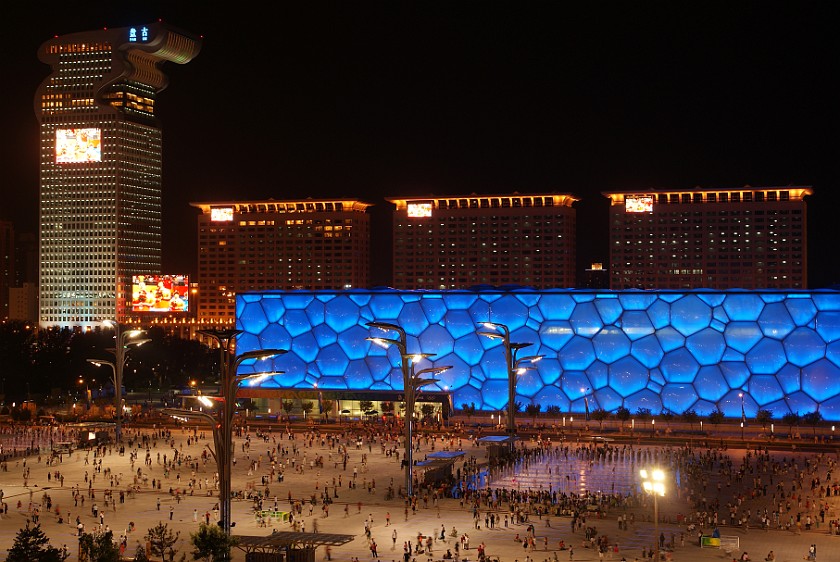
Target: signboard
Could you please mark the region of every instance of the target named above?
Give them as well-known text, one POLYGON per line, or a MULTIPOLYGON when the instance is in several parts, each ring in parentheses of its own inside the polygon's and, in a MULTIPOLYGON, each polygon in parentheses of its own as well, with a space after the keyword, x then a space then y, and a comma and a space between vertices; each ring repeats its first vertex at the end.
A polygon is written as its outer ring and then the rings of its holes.
POLYGON ((407 216, 414 218, 427 218, 432 216, 432 203, 408 203, 407 206, 407 216))
POLYGON ((76 163, 101 162, 101 128, 69 128, 56 130, 55 149, 55 162, 59 164, 64 163, 76 163))
POLYGON ((706 548, 720 548, 721 544, 721 539, 717 537, 707 536, 705 535, 701 537, 701 547, 706 548))
POLYGON ((149 28, 146 26, 142 26, 140 27, 133 27, 129 28, 128 33, 128 42, 148 42, 150 37, 149 36, 149 28))
POLYGON ((644 213, 653 211, 653 196, 627 196, 625 199, 625 212, 630 213, 644 213))
POLYGON ((132 293, 131 308, 132 312, 187 312, 189 308, 189 286, 188 275, 135 275, 132 280, 132 293))
POLYGON ((233 207, 220 207, 218 208, 211 208, 211 221, 216 222, 224 222, 233 221, 233 207))

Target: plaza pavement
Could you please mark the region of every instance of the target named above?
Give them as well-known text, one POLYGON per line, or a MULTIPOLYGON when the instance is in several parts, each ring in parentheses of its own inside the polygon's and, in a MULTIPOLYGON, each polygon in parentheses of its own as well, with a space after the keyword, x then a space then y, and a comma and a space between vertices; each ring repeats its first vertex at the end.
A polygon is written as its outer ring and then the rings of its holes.
MULTIPOLYGON (((476 546, 485 542, 487 555, 505 562, 542 562, 547 559, 570 560, 569 551, 556 551, 559 540, 574 546, 574 561, 600 561, 597 551, 582 547, 583 532, 571 533, 568 517, 552 517, 550 528, 543 519, 530 518, 536 529, 537 551, 527 552, 513 537, 526 535, 526 524, 485 528, 475 529, 471 511, 454 499, 439 500, 438 507, 419 501, 417 512, 406 515, 402 499, 385 500, 386 487, 392 478, 396 488, 405 478, 395 457, 383 455, 379 444, 348 447, 350 459, 344 471, 336 453, 316 440, 310 448, 302 439, 303 428, 298 428, 295 443, 299 449, 298 467, 306 454, 302 473, 287 466, 283 483, 269 483, 271 497, 277 496, 279 509, 289 511, 288 495, 304 500, 341 475, 342 483, 326 518, 319 503, 310 516, 308 506, 303 509, 305 532, 336 533, 356 535, 349 544, 331 549, 332 560, 374 560, 364 533, 365 521, 372 516, 372 537, 379 546, 377 560, 402 562, 403 542, 421 535, 438 535, 442 525, 446 530, 446 541, 435 542, 433 555, 416 555, 417 562, 440 559, 448 548, 454 550, 453 526, 459 536, 466 532, 470 538, 470 550, 461 550, 461 559, 477 560, 476 546), (309 469, 309 462, 318 455, 324 455, 324 468, 309 469), (358 473, 356 489, 347 488, 355 469, 358 473), (369 493, 365 484, 375 478, 375 493, 369 493), (363 453, 367 455, 366 466, 361 463, 363 453), (385 525, 389 513, 391 525, 385 525), (543 537, 548 537, 547 551, 543 537)), ((100 523, 90 510, 94 502, 87 498, 83 506, 74 507, 71 490, 75 485, 86 496, 85 474, 94 475, 93 454, 79 449, 53 466, 46 466, 47 455, 26 457, 25 466, 31 471, 24 487, 24 458, 8 461, 8 471, 0 471, 0 486, 9 509, 0 522, 0 560, 4 559, 18 530, 27 523, 30 501, 38 505, 46 492, 68 520, 59 525, 56 515, 41 508, 40 524, 55 547, 68 546, 71 561, 78 560, 78 542, 75 520, 78 515, 89 532, 100 523), (64 484, 46 478, 48 471, 64 474, 64 484)), ((189 536, 218 501, 206 495, 202 480, 214 481, 215 461, 200 462, 196 477, 202 481, 202 489, 177 501, 168 491, 170 487, 185 489, 192 470, 182 465, 180 486, 174 469, 167 477, 156 456, 172 458, 172 447, 159 438, 151 450, 152 466, 144 465, 145 449, 132 449, 139 451, 134 471, 140 468, 145 478, 139 480, 140 491, 104 511, 104 520, 116 537, 128 532, 126 556, 132 556, 147 530, 162 521, 180 533, 177 560, 183 552, 192 560, 189 536), (161 491, 151 490, 151 479, 163 481, 161 491), (126 531, 132 521, 135 531, 126 531)), ((778 562, 801 561, 810 544, 816 543, 820 561, 840 561, 840 538, 827 535, 826 526, 799 534, 777 530, 768 531, 721 527, 721 534, 739 537, 740 549, 731 553, 697 546, 696 536, 675 523, 660 523, 660 532, 677 540, 672 559, 678 562, 729 561, 747 551, 753 561, 761 561, 772 548, 778 562), (680 545, 681 532, 685 537, 685 546, 680 545)), ((649 507, 630 510, 637 522, 620 531, 615 518, 623 511, 613 510, 603 519, 585 522, 620 546, 618 557, 607 554, 605 560, 641 560, 642 549, 654 544, 654 528, 649 507)), ((242 451, 243 438, 234 437, 237 462, 232 474, 232 490, 263 489, 260 478, 271 471, 265 452, 276 443, 292 447, 281 426, 274 427, 267 443, 252 431, 249 455, 242 451), (249 460, 261 459, 260 467, 249 474, 249 460)), ((636 480, 637 466, 626 463, 585 463, 567 468, 581 480, 571 482, 579 488, 599 489, 618 482, 617 492, 636 480)), ((113 490, 124 490, 134 483, 128 452, 122 457, 110 448, 93 485, 98 506, 103 509, 102 490, 110 487, 105 468, 122 480, 113 490)), ((235 535, 260 535, 293 530, 288 523, 273 521, 266 527, 258 526, 252 511, 253 501, 234 499, 232 505, 235 535)), ((176 449, 197 459, 212 440, 207 430, 198 441, 188 440, 193 431, 175 427, 172 431, 176 449)), ((490 483, 495 486, 539 487, 539 467, 531 467, 530 474, 499 474, 490 483)), ((672 492, 660 501, 660 513, 674 522, 676 515, 688 513, 692 510, 672 492)), ((475 455, 479 463, 486 462, 486 450, 464 437, 449 443, 461 446, 467 456, 475 455)), ((431 452, 431 445, 424 441, 415 460, 431 452)), ((741 449, 727 451, 735 463, 745 454, 741 449)), ((786 453, 787 458, 814 457, 813 453, 786 453)), ((316 562, 326 559, 325 547, 317 548, 316 562)), ((234 548, 233 560, 244 561, 244 552, 234 548)), ((829 517, 836 517, 837 505, 833 505, 829 517)), ((435 449, 440 450, 443 443, 438 439, 435 449)), ((710 474, 712 489, 716 475, 710 474)), ((133 430, 126 430, 126 442, 133 430)), ((273 508, 272 498, 265 505, 273 508)))

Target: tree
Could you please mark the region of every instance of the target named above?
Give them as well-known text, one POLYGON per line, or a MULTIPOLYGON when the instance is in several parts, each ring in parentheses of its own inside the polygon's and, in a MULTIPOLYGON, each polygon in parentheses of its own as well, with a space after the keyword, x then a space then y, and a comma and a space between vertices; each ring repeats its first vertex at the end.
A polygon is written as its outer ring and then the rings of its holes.
POLYGON ((283 399, 282 404, 283 409, 288 417, 289 417, 293 408, 294 404, 295 403, 291 400, 284 400, 283 399))
POLYGON ((8 562, 60 562, 66 559, 67 557, 62 550, 51 546, 48 538, 39 525, 32 526, 27 522, 26 526, 18 531, 11 549, 7 549, 8 554, 6 560, 8 562))
POLYGON ((394 403, 390 401, 384 401, 382 402, 381 403, 381 408, 383 412, 384 413, 393 412, 395 408, 394 403))
POLYGON ((599 422, 599 431, 602 431, 603 427, 603 422, 608 418, 609 414, 607 411, 602 408, 598 408, 591 412, 591 418, 594 420, 599 422))
POLYGON ((813 430, 813 434, 816 435, 816 429, 818 425, 822 422, 823 418, 821 413, 818 410, 813 412, 808 413, 803 416, 803 421, 808 425, 812 426, 813 430))
POLYGON ((468 421, 474 415, 476 411, 476 407, 474 402, 469 404, 465 403, 462 404, 462 410, 468 418, 468 421))
POLYGON ((542 408, 542 404, 535 404, 531 403, 525 406, 525 413, 532 418, 534 425, 536 422, 536 418, 540 412, 542 408))
POLYGON ((368 400, 363 400, 359 402, 362 412, 367 412, 372 410, 373 408, 373 402, 368 400))
POLYGON ((98 562, 119 562, 120 558, 119 547, 114 543, 112 530, 102 533, 86 533, 79 539, 81 552, 86 556, 87 560, 98 562))
POLYGON ((148 562, 149 560, 144 546, 138 544, 133 560, 136 562, 148 562))
POLYGON ((190 541, 194 549, 192 553, 193 560, 205 560, 209 562, 213 562, 230 559, 230 554, 231 548, 237 545, 238 541, 233 537, 227 535, 222 528, 216 525, 207 525, 202 523, 199 528, 199 531, 190 535, 190 541))
POLYGON ((546 414, 552 417, 559 417, 561 410, 560 406, 556 405, 548 405, 546 408, 546 414))
POLYGON ((636 414, 640 419, 640 420, 645 421, 651 418, 652 413, 650 408, 638 407, 636 414))
POLYGON ((616 419, 620 420, 622 429, 623 429, 625 422, 629 420, 631 416, 629 409, 623 406, 622 406, 617 409, 616 414, 616 419))
POLYGON ((301 402, 301 407, 305 415, 304 417, 308 416, 314 408, 314 403, 311 401, 301 402))
POLYGON ((237 400, 237 405, 240 410, 246 410, 250 412, 254 412, 259 410, 259 406, 250 398, 241 398, 237 400))
POLYGON ((685 422, 689 424, 691 430, 693 431, 694 424, 696 424, 699 420, 699 416, 695 410, 691 409, 686 411, 682 414, 682 417, 685 422))
POLYGON ((792 427, 799 424, 801 420, 800 414, 792 412, 787 412, 782 418, 783 423, 789 426, 789 432, 792 436, 793 432, 792 427))
POLYGON ((766 430, 767 424, 771 422, 773 418, 773 412, 769 410, 765 409, 759 409, 756 415, 756 422, 760 423, 762 427, 762 430, 766 430))
POLYGON ((11 414, 13 420, 20 422, 27 422, 31 420, 31 410, 25 407, 16 407, 12 409, 11 414))
POLYGON ((724 413, 717 407, 715 410, 709 413, 708 417, 708 421, 714 425, 719 425, 724 421, 725 417, 724 413))
MULTIPOLYGON (((332 410, 334 406, 334 401, 327 399, 328 400, 323 400, 321 405, 322 409, 322 413, 328 418, 329 414, 332 410)), ((392 407, 393 410, 393 404, 392 407)))
POLYGON ((661 413, 660 416, 666 423, 667 427, 670 428, 670 424, 673 420, 675 416, 674 415, 670 410, 666 410, 666 411, 661 413))
POLYGON ((435 405, 428 403, 426 403, 421 406, 421 412, 424 418, 429 418, 434 414, 435 410, 435 405))
POLYGON ((180 531, 174 533, 169 529, 167 524, 160 523, 154 527, 150 528, 144 538, 150 543, 150 550, 153 555, 162 559, 170 550, 174 552, 174 546, 177 542, 180 535, 180 531))

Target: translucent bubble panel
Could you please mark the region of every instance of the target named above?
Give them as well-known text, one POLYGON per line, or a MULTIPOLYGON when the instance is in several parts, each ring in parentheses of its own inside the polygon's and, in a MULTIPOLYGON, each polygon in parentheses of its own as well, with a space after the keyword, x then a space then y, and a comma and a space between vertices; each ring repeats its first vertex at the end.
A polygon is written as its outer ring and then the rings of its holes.
POLYGON ((590 409, 649 408, 654 413, 693 410, 704 416, 716 408, 739 417, 742 401, 750 417, 759 409, 770 409, 777 418, 791 410, 802 414, 818 410, 826 420, 840 421, 840 292, 824 290, 808 292, 758 291, 628 291, 544 290, 508 287, 459 291, 350 290, 338 292, 276 291, 237 294, 237 327, 245 332, 237 340, 237 354, 270 347, 290 350, 273 363, 287 373, 264 384, 265 389, 322 388, 400 392, 403 388, 399 342, 404 343, 406 354, 426 354, 416 359, 416 369, 451 366, 431 389, 451 393, 455 408, 469 402, 485 412, 506 408, 509 387, 506 342, 510 344, 510 359, 523 369, 514 375, 516 400, 583 414, 588 400, 590 409), (372 321, 389 323, 405 331, 373 329, 366 325, 372 321), (383 347, 367 339, 372 336, 384 338, 383 347), (542 362, 530 364, 529 356, 542 355, 542 362))

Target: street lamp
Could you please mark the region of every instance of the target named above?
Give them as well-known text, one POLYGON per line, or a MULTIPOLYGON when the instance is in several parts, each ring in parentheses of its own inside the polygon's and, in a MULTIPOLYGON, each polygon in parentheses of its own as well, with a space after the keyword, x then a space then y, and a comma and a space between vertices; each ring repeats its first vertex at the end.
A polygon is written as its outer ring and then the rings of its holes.
POLYGON ((130 346, 138 346, 148 342, 149 338, 134 339, 145 334, 145 330, 130 328, 114 320, 107 319, 102 321, 102 325, 111 326, 115 332, 115 347, 107 350, 114 354, 115 362, 88 359, 88 362, 97 366, 108 365, 112 368, 116 409, 115 438, 117 443, 121 442, 123 409, 122 404, 122 389, 124 368, 128 357, 127 352, 130 346))
POLYGON ((81 392, 81 385, 85 385, 85 401, 88 409, 90 409, 91 403, 91 398, 88 383, 88 381, 80 376, 77 381, 80 387, 81 392))
POLYGON ((524 363, 533 363, 539 361, 544 356, 530 356, 517 361, 516 357, 519 350, 534 345, 530 342, 522 342, 514 343, 510 341, 510 331, 507 325, 493 322, 484 322, 483 326, 496 331, 478 331, 478 335, 494 339, 502 340, 505 352, 506 365, 508 378, 507 430, 510 450, 514 445, 514 439, 516 435, 515 418, 516 411, 515 398, 517 375, 532 367, 523 366, 524 363))
POLYGON ((588 401, 588 393, 590 389, 591 388, 581 388, 581 392, 583 395, 585 406, 585 420, 588 421, 590 420, 590 413, 588 401))
POLYGON ((405 428, 405 450, 404 461, 406 465, 405 481, 407 497, 413 496, 412 466, 413 449, 412 444, 414 410, 417 390, 425 386, 438 382, 440 379, 430 378, 421 378, 424 374, 434 376, 453 367, 445 366, 428 368, 415 372, 415 364, 422 359, 435 356, 427 353, 408 354, 406 347, 407 336, 405 331, 401 326, 387 322, 373 321, 366 323, 368 327, 397 333, 399 339, 378 337, 368 337, 367 340, 383 347, 395 346, 399 351, 401 360, 400 364, 403 380, 406 407, 405 428))
POLYGON ((745 408, 745 397, 743 392, 740 392, 738 395, 741 401, 741 415, 742 413, 741 422, 741 433, 742 441, 744 438, 744 427, 746 423, 745 408))
POLYGON ((264 373, 237 374, 238 367, 245 361, 257 361, 271 358, 287 353, 286 349, 266 349, 249 351, 237 356, 235 352, 235 339, 243 330, 233 329, 225 330, 201 330, 197 332, 218 342, 220 353, 220 396, 206 397, 222 404, 219 420, 213 419, 214 428, 218 425, 218 437, 214 434, 215 455, 220 479, 219 489, 220 507, 220 524, 226 535, 230 535, 231 523, 231 497, 230 493, 231 481, 232 435, 232 424, 235 411, 235 399, 240 384, 247 379, 253 379, 253 385, 270 376, 275 376, 282 373, 277 371, 264 373))
POLYGON ((641 468, 640 473, 642 480, 643 489, 648 493, 652 495, 654 499, 654 529, 656 548, 656 558, 657 562, 661 559, 660 552, 660 546, 658 518, 658 497, 665 495, 664 471, 658 468, 654 468, 649 471, 641 468))
MULTIPOLYGON (((86 359, 87 362, 97 367, 107 366, 111 368, 112 374, 111 380, 116 389, 117 382, 117 371, 116 366, 113 362, 104 360, 94 359, 86 359)), ((121 429, 118 420, 116 428, 115 435, 118 442, 120 437, 121 429)), ((119 410, 121 405, 121 401, 116 399, 116 390, 115 391, 116 408, 119 410)), ((117 420, 121 419, 118 411, 115 414, 117 420)))

